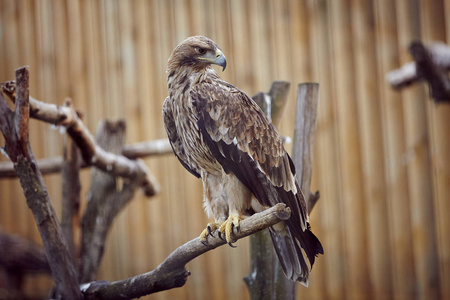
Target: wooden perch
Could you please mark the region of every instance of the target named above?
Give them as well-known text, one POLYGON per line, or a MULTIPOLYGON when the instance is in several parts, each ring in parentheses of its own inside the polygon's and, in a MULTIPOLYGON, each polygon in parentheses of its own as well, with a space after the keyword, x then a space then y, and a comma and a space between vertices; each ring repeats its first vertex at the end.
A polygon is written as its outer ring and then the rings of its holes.
MULTIPOLYGON (((185 267, 187 263, 202 254, 227 243, 218 237, 217 232, 213 232, 214 237, 208 236, 208 246, 203 245, 198 238, 192 240, 181 246, 174 251, 153 271, 123 280, 113 282, 97 281, 84 284, 80 287, 85 298, 91 300, 98 299, 123 300, 136 298, 153 293, 182 286, 184 285, 190 273, 185 267)), ((269 227, 283 220, 287 220, 290 216, 290 209, 281 203, 260 213, 255 214, 241 221, 239 231, 234 233, 233 237, 237 240, 269 227)))
MULTIPOLYGON (((160 190, 156 180, 141 160, 131 160, 122 155, 113 154, 104 150, 96 144, 92 135, 78 116, 75 110, 70 105, 62 106, 41 102, 29 96, 29 101, 30 117, 59 126, 65 127, 69 135, 79 147, 82 156, 86 165, 91 165, 116 176, 131 178, 139 183, 147 196, 153 196, 160 190)), ((15 101, 15 83, 10 81, 1 85, 2 91, 7 94, 12 101, 15 101)))
POLYGON ((450 69, 450 48, 448 45, 441 43, 434 43, 426 47, 419 41, 413 41, 410 46, 409 50, 414 61, 406 64, 400 68, 389 72, 386 75, 386 79, 394 89, 400 89, 421 80, 426 80, 429 84, 431 97, 435 99, 436 102, 441 101, 450 101, 450 81, 447 74, 450 69))
POLYGON ((35 158, 29 143, 28 134, 28 126, 30 110, 29 99, 29 76, 28 67, 22 67, 16 70, 17 92, 15 104, 15 111, 10 110, 4 97, 0 90, 0 129, 5 139, 5 145, 4 150, 13 163, 26 197, 28 206, 32 212, 39 230, 46 252, 51 271, 59 292, 65 299, 81 299, 81 294, 79 290, 76 272, 71 259, 68 248, 47 191, 42 175, 36 165, 35 158))

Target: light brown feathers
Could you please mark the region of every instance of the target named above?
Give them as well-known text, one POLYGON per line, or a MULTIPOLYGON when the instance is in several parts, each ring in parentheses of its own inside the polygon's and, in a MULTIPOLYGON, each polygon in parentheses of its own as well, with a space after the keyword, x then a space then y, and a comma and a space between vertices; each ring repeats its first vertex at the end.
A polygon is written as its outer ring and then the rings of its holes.
POLYGON ((168 62, 168 81, 169 97, 165 100, 163 108, 164 123, 175 154, 186 169, 196 176, 203 179, 205 191, 205 205, 208 212, 212 214, 217 222, 222 222, 231 214, 244 215, 282 202, 292 209, 291 219, 270 229, 273 243, 287 278, 307 284, 309 274, 316 256, 323 251, 322 245, 309 229, 308 218, 305 201, 296 179, 294 165, 284 148, 279 134, 272 124, 251 98, 234 86, 220 79, 210 64, 220 65, 225 68, 226 60, 218 45, 206 37, 196 36, 187 39, 175 48, 168 62))

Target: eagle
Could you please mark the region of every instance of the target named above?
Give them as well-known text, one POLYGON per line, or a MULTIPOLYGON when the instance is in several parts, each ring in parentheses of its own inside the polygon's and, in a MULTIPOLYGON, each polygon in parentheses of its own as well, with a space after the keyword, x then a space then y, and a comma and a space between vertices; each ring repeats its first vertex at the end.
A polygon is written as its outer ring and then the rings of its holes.
POLYGON ((188 38, 175 47, 168 61, 167 70, 167 82, 169 95, 165 100, 163 106, 163 119, 170 143, 176 156, 184 167, 195 176, 202 179, 204 194, 203 199, 205 210, 209 218, 214 217, 214 222, 209 223, 198 238, 206 245, 208 236, 215 231, 232 246, 233 241, 233 230, 238 230, 240 221, 256 212, 260 212, 279 203, 285 203, 291 210, 290 218, 269 228, 272 241, 282 268, 287 278, 307 285, 311 269, 318 254, 323 254, 323 248, 317 237, 311 232, 305 200, 296 178, 295 166, 284 148, 281 136, 256 103, 245 93, 233 85, 221 79, 211 65, 216 64, 225 70, 227 61, 220 47, 212 40, 203 36, 194 36, 188 38))

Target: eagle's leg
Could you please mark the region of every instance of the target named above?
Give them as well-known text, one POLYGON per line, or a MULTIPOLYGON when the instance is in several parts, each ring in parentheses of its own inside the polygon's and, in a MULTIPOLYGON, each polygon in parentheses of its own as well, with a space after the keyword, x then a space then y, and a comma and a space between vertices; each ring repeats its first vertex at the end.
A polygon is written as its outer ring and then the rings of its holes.
POLYGON ((221 237, 221 233, 223 236, 224 234, 225 240, 230 246, 235 247, 231 244, 237 241, 232 238, 233 229, 234 227, 237 232, 239 229, 239 222, 244 218, 238 214, 230 214, 229 218, 219 227, 219 237, 221 237))
POLYGON ((210 222, 212 223, 208 223, 207 226, 202 232, 199 237, 199 238, 202 243, 202 244, 207 245, 207 238, 210 234, 213 238, 214 237, 213 232, 219 228, 222 224, 217 222, 210 222))

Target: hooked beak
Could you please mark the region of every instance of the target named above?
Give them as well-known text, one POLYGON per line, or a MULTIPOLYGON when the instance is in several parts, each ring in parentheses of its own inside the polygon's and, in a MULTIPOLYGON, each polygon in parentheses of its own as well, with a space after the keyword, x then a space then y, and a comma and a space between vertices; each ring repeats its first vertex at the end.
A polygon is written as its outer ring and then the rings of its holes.
POLYGON ((215 56, 215 60, 214 58, 213 63, 222 67, 223 68, 222 70, 223 72, 226 68, 227 63, 225 55, 224 55, 220 49, 216 49, 215 56))

